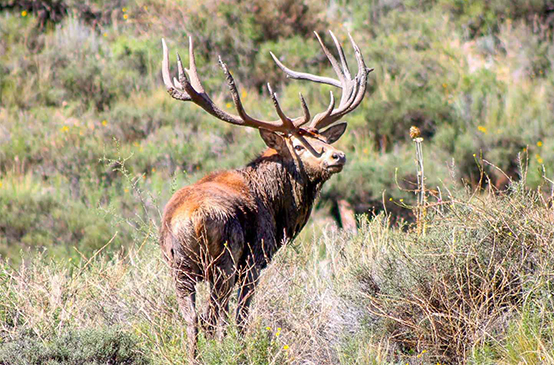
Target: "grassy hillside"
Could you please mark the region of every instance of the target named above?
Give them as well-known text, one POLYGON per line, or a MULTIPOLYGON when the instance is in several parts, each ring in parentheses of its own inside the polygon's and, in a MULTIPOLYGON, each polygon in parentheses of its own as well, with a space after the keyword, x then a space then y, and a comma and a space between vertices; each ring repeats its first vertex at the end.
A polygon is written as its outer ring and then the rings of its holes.
POLYGON ((231 100, 216 60, 220 54, 235 76, 247 110, 257 117, 273 118, 275 113, 264 84, 271 81, 289 115, 301 114, 297 96, 301 90, 314 114, 327 106, 329 87, 286 79, 268 55, 271 50, 293 69, 333 76, 311 31, 318 31, 330 45, 329 28, 343 41, 351 66, 355 65, 346 34, 351 32, 371 68, 368 93, 362 105, 346 119, 350 127, 337 145, 347 153, 348 163, 343 172, 327 183, 309 226, 292 246, 285 248, 264 275, 262 294, 256 300, 250 334, 243 341, 233 330, 223 343, 204 341, 200 349, 206 363, 277 363, 310 360, 316 363, 454 363, 462 359, 477 363, 552 362, 552 243, 550 185, 554 163, 553 3, 541 0, 493 1, 424 0, 394 1, 204 1, 0 0, 0 256, 2 261, 0 307, 0 363, 14 364, 14 354, 24 353, 22 363, 67 362, 127 363, 180 362, 184 335, 167 271, 160 259, 156 241, 161 209, 176 188, 191 183, 210 171, 243 166, 265 148, 256 131, 220 123, 195 106, 173 100, 165 92, 161 78, 161 38, 165 37, 173 54, 186 55, 188 33, 195 39, 198 67, 206 88, 219 104, 231 109, 231 100), (422 130, 429 206, 424 236, 412 226, 415 180, 414 151, 408 131, 413 124, 422 130), (334 217, 338 200, 346 199, 358 214, 384 211, 361 219, 360 230, 354 237, 337 231, 334 217))
MULTIPOLYGON (((386 215, 360 217, 360 231, 353 236, 330 229, 318 234, 309 229, 302 239, 282 249, 263 275, 255 301, 248 334, 241 339, 232 324, 224 342, 200 339, 200 360, 208 364, 259 364, 311 362, 321 364, 424 364, 468 362, 482 364, 552 363, 554 359, 554 303, 552 298, 554 219, 550 205, 538 191, 527 192, 522 184, 515 184, 509 195, 475 194, 469 190, 450 193, 443 206, 428 210, 426 234, 392 228, 386 215)), ((86 260, 64 262, 38 257, 15 269, 4 263, 0 269, 1 288, 0 303, 1 333, 0 364, 84 363, 181 363, 185 354, 184 328, 177 306, 169 272, 152 237, 126 252, 111 258, 102 253, 86 260)), ((206 299, 206 287, 201 285, 201 298, 206 299)))

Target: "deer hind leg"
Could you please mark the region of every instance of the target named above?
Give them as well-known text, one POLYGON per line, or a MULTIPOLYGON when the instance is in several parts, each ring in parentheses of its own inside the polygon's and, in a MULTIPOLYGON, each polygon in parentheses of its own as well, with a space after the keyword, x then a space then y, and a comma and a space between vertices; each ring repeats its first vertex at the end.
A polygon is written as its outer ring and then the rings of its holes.
POLYGON ((252 255, 249 255, 245 263, 239 271, 239 278, 238 283, 239 287, 238 292, 238 304, 236 314, 236 322, 241 334, 244 334, 248 318, 250 304, 253 297, 254 291, 257 284, 260 272, 260 268, 255 263, 252 255))
POLYGON ((235 268, 232 262, 227 262, 230 260, 224 260, 215 266, 211 276, 211 283, 209 303, 206 316, 206 332, 209 337, 215 336, 220 340, 225 336, 225 328, 227 324, 229 300, 235 283, 235 268))
POLYGON ((206 225, 211 235, 210 242, 218 244, 207 245, 211 260, 208 265, 210 269, 206 271, 206 278, 210 285, 210 293, 209 304, 206 310, 205 320, 206 332, 208 336, 212 336, 217 333, 217 339, 222 339, 225 334, 225 329, 227 324, 229 300, 236 281, 237 266, 237 262, 242 254, 244 243, 244 236, 242 228, 238 219, 227 220, 223 226, 218 222, 213 226, 206 225))
POLYGON ((195 286, 196 280, 194 272, 182 266, 174 269, 174 275, 177 300, 180 311, 185 321, 186 325, 189 363, 193 364, 196 363, 198 334, 198 318, 195 306, 196 294, 195 286))

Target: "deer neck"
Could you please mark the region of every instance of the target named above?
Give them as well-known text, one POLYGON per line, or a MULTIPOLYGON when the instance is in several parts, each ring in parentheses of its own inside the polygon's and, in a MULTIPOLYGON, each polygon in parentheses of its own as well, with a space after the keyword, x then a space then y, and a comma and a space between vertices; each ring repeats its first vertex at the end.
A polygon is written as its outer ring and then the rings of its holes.
POLYGON ((247 180, 253 194, 274 217, 276 226, 276 239, 282 243, 292 239, 297 235, 307 222, 314 202, 318 195, 325 180, 321 178, 310 178, 296 161, 285 160, 279 155, 263 156, 254 161, 241 171, 247 175, 247 180))

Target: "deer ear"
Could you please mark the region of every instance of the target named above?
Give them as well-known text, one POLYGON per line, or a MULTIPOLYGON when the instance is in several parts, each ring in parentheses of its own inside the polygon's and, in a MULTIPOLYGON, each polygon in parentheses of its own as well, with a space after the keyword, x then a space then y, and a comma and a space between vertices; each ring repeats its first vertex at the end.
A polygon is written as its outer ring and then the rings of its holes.
POLYGON ((267 146, 274 149, 278 152, 280 152, 284 150, 286 150, 286 144, 284 138, 277 134, 277 133, 260 128, 259 131, 262 138, 267 146))
POLYGON ((346 129, 347 125, 347 123, 343 122, 345 123, 340 123, 333 126, 320 133, 321 135, 325 137, 328 144, 331 144, 335 142, 342 136, 346 129))

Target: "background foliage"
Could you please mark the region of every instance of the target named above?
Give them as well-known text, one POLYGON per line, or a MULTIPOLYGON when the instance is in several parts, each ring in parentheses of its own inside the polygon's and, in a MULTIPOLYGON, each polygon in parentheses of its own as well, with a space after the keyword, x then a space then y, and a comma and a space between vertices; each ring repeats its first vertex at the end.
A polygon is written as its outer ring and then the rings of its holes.
MULTIPOLYGON (((326 355, 315 362, 408 361, 412 363, 458 359, 518 363, 522 345, 531 362, 553 354, 546 350, 552 347, 549 256, 536 263, 534 257, 551 245, 550 227, 539 220, 551 214, 541 192, 528 196, 529 189, 543 188, 554 167, 553 2, 541 0, 493 1, 432 0, 236 1, 88 0, 0 0, 0 255, 4 261, 3 284, 6 290, 0 305, 0 363, 11 363, 8 357, 38 337, 43 341, 25 352, 28 361, 105 362, 109 356, 136 363, 152 361, 158 356, 178 362, 182 332, 170 289, 157 287, 167 273, 155 248, 160 209, 174 190, 213 170, 240 167, 264 149, 256 131, 233 127, 214 120, 199 108, 172 100, 165 92, 160 76, 162 36, 173 51, 186 55, 187 34, 195 38, 197 61, 205 86, 221 106, 230 108, 230 97, 216 61, 220 54, 236 77, 247 109, 260 118, 275 116, 264 83, 272 82, 289 114, 301 114, 297 94, 302 91, 313 113, 327 106, 329 87, 287 80, 268 57, 271 50, 292 68, 333 76, 311 31, 319 31, 329 45, 328 28, 343 41, 351 66, 355 65, 346 34, 351 31, 363 52, 371 72, 366 100, 348 119, 349 131, 337 144, 349 155, 346 169, 326 185, 311 224, 295 246, 286 248, 266 277, 269 295, 259 300, 246 353, 240 338, 231 336, 222 344, 204 342, 204 360, 211 363, 248 362, 308 359, 302 348, 313 350, 324 347, 326 355), (389 314, 424 313, 409 305, 383 300, 412 294, 422 299, 450 283, 445 275, 468 264, 451 255, 452 262, 425 277, 418 269, 435 265, 433 258, 448 247, 484 257, 491 252, 476 247, 476 237, 490 237, 508 252, 521 245, 529 254, 533 271, 520 262, 502 262, 492 265, 518 282, 507 289, 510 300, 493 304, 483 321, 494 321, 495 338, 473 334, 465 325, 480 326, 482 318, 467 318, 467 304, 452 328, 443 324, 446 344, 456 326, 469 330, 455 349, 443 347, 436 331, 419 322, 416 328, 376 318, 380 309, 389 314), (358 214, 385 209, 394 221, 411 220, 415 173, 409 128, 414 124, 423 130, 427 183, 435 203, 454 196, 457 202, 472 201, 463 190, 494 187, 502 190, 525 172, 524 184, 499 198, 489 194, 482 205, 465 211, 460 207, 428 218, 448 223, 423 243, 410 235, 410 225, 392 227, 371 221, 356 237, 330 237, 338 200, 346 199, 358 214), (53 291, 49 285, 73 285, 116 295, 112 307, 91 310, 90 316, 65 312, 72 300, 85 305, 98 294, 68 295, 37 313, 13 306, 22 289, 15 284, 33 273, 31 289, 53 291), (337 242, 348 251, 369 241, 385 255, 358 262, 339 260, 331 246, 337 242), (285 310, 292 297, 315 305, 305 315, 316 330, 300 326, 285 310), (511 232, 525 241, 508 237, 502 221, 494 224, 483 217, 500 212, 532 218, 514 221, 511 232), (125 289, 118 287, 117 270, 140 270, 139 262, 148 269, 125 289), (99 353, 90 337, 119 345, 110 353, 99 353), (374 282, 385 297, 354 288, 374 282), (324 305, 328 294, 343 312, 340 316, 324 305), (271 297, 272 288, 288 286, 284 296, 271 297), (143 309, 143 314, 127 316, 129 304, 143 309), (404 259, 385 256, 389 249, 405 253, 404 259), (63 356, 81 345, 89 353, 63 356), (402 283, 386 281, 404 273, 409 276, 402 283), (444 245, 460 233, 459 246, 444 245), (305 288, 295 275, 311 277, 305 288), (146 282, 145 294, 130 286, 146 282), (467 223, 455 220, 468 214, 476 214, 467 223), (347 279, 349 292, 337 289, 347 279), (151 310, 161 314, 159 318, 147 318, 151 310), (95 275, 108 275, 106 282, 99 282, 95 275), (375 234, 394 238, 375 241, 375 234), (39 254, 33 264, 23 259, 39 254), (136 296, 151 304, 146 309, 136 296), (283 272, 294 276, 290 283, 283 272)), ((429 305, 441 311, 457 300, 443 290, 445 297, 429 305)), ((478 265, 472 272, 496 281, 496 272, 489 277, 478 265)))

